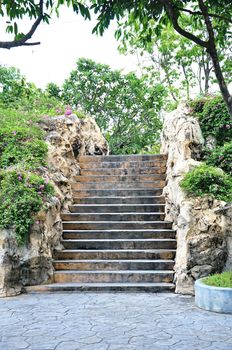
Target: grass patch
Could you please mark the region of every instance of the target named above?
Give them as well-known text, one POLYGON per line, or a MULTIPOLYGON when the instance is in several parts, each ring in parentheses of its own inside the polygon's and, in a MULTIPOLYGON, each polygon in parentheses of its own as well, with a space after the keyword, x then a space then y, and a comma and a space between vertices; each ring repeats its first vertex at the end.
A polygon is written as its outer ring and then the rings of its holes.
POLYGON ((227 288, 232 288, 232 271, 228 271, 221 274, 216 274, 203 279, 202 282, 207 285, 211 286, 227 288))

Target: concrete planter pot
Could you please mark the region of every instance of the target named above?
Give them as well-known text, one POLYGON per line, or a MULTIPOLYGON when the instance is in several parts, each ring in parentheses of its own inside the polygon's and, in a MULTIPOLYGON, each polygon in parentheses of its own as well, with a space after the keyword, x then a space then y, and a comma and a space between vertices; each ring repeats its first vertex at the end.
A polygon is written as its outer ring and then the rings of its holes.
POLYGON ((232 288, 223 288, 219 287, 209 286, 203 283, 203 279, 200 279, 195 282, 195 304, 200 308, 211 311, 232 314, 232 288))

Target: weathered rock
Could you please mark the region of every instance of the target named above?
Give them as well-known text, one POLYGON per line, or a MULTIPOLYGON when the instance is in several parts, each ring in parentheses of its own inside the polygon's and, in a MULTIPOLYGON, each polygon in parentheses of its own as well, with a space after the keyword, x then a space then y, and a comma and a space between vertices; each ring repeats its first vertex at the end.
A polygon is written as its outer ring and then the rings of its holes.
POLYGON ((70 184, 72 177, 78 175, 79 171, 78 160, 78 155, 108 154, 108 146, 98 127, 92 118, 80 119, 75 115, 68 116, 44 117, 40 122, 40 126, 45 130, 48 147, 48 167, 40 169, 40 174, 54 185, 55 189, 55 195, 48 204, 46 203, 46 210, 41 210, 36 217, 35 223, 31 228, 28 240, 24 246, 19 247, 16 241, 14 230, 0 230, 0 296, 9 296, 19 294, 25 285, 31 285, 40 284, 51 280, 53 276, 52 255, 53 250, 61 249, 60 239, 62 232, 60 212, 68 207, 72 197, 70 184))
POLYGON ((231 229, 232 219, 227 209, 227 218, 222 209, 225 205, 224 202, 215 200, 207 196, 203 198, 196 197, 188 198, 181 189, 179 184, 185 174, 194 167, 200 164, 199 160, 200 158, 204 141, 198 121, 190 115, 188 108, 184 106, 180 106, 177 110, 166 115, 164 119, 164 123, 161 153, 168 154, 167 169, 167 185, 164 189, 164 194, 166 198, 166 219, 174 222, 173 226, 176 231, 177 237, 177 249, 175 269, 176 293, 191 294, 194 292, 194 280, 212 273, 221 272, 225 267, 229 268, 232 264, 232 236, 231 229))

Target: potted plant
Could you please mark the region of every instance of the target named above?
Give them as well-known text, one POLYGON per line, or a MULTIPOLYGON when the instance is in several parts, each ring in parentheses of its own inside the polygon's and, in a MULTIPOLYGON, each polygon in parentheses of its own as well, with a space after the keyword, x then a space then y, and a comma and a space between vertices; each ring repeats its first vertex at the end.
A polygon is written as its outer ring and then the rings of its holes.
POLYGON ((221 274, 217 274, 197 280, 195 283, 195 302, 198 307, 211 311, 217 312, 228 313, 232 313, 232 271, 228 271, 221 274))

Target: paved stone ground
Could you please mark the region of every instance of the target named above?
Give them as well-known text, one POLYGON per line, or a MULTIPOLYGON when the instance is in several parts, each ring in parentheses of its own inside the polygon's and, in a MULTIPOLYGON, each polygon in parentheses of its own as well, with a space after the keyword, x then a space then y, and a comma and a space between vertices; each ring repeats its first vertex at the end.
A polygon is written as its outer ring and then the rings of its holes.
POLYGON ((102 294, 90 293, 67 293, 63 294, 45 294, 23 295, 14 298, 0 299, 0 350, 19 350, 23 349, 34 350, 174 350, 232 350, 232 315, 225 315, 204 311, 194 307, 194 298, 168 294, 122 294, 106 293, 102 294))

